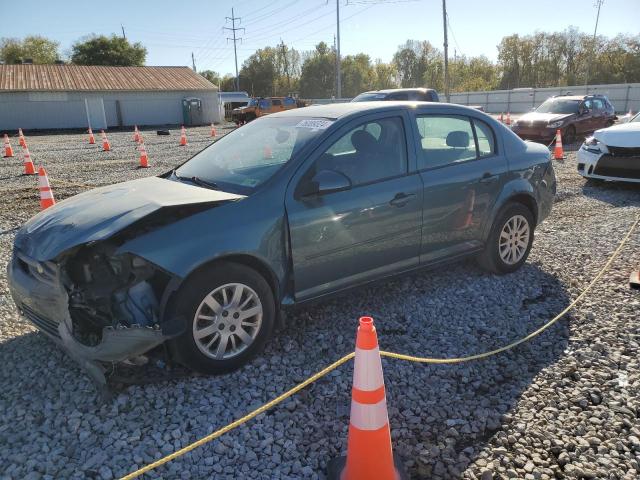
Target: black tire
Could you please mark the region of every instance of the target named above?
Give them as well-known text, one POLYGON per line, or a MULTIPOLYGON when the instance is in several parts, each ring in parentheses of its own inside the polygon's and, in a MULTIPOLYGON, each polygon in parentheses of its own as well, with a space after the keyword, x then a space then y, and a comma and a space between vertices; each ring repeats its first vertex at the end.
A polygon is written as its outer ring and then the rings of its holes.
POLYGON ((563 133, 563 140, 566 145, 573 145, 576 141, 576 131, 575 126, 571 125, 567 127, 563 133))
MULTIPOLYGON (((262 350, 273 331, 276 314, 273 292, 265 279, 254 270, 243 265, 229 262, 220 262, 211 268, 197 272, 185 282, 169 305, 168 312, 169 318, 174 315, 183 317, 184 331, 179 337, 169 340, 169 347, 174 359, 192 370, 209 374, 226 373, 241 367, 262 350), (206 355, 199 348, 193 332, 195 316, 205 297, 220 287, 232 283, 243 284, 253 290, 257 295, 262 306, 261 322, 253 341, 246 349, 231 358, 215 359, 206 355)), ((215 315, 216 319, 213 323, 222 319, 215 315)))
POLYGON ((526 261, 533 243, 535 226, 532 212, 523 204, 514 202, 508 204, 499 212, 494 221, 483 252, 477 258, 478 262, 482 268, 493 273, 500 274, 505 274, 514 272, 520 268, 526 261), (516 263, 508 263, 500 256, 500 236, 507 223, 513 218, 519 216, 524 217, 529 227, 528 243, 522 257, 516 263))

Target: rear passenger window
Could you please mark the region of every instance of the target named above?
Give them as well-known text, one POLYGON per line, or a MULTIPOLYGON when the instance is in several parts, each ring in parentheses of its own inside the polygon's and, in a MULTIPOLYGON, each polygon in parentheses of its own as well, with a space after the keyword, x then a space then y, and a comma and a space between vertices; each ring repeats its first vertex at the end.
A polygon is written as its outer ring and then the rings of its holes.
POLYGON ((386 100, 393 101, 405 101, 409 100, 409 94, 406 92, 397 92, 399 93, 394 93, 389 95, 386 99, 386 100))
POLYGON ((482 158, 495 154, 495 137, 491 128, 484 121, 473 119, 478 145, 478 156, 482 158))
POLYGON ((472 127, 468 118, 464 117, 441 115, 427 115, 417 117, 417 124, 421 139, 421 150, 418 160, 418 169, 432 168, 476 159, 477 155, 472 127))

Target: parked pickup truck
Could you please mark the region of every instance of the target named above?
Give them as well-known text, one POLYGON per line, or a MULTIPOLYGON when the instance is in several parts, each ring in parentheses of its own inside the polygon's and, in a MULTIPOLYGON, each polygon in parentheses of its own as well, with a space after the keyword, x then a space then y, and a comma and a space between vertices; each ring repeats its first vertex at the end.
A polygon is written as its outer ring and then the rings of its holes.
POLYGON ((232 121, 238 125, 243 124, 265 115, 291 109, 297 108, 297 101, 292 97, 284 97, 252 98, 246 106, 232 109, 232 121))

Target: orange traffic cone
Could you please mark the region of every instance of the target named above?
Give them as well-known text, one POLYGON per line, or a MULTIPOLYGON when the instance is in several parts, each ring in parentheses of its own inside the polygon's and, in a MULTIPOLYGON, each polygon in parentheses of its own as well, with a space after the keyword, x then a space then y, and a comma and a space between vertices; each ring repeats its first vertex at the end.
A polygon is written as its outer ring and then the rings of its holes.
POLYGON ((23 153, 24 161, 23 159, 24 167, 24 175, 32 175, 36 174, 35 167, 32 160, 31 159, 30 153, 28 147, 24 146, 26 147, 23 147, 23 153))
POLYGON ((48 177, 45 169, 41 166, 38 173, 38 184, 40 192, 40 197, 41 211, 54 205, 55 201, 51 187, 49 183, 48 177))
POLYGON ((186 131, 184 126, 182 126, 181 129, 181 135, 180 142, 180 146, 186 146, 187 144, 186 131))
POLYGON ((105 130, 101 130, 102 141, 103 147, 103 151, 110 151, 110 144, 104 131, 105 130))
POLYGON ((211 127, 211 137, 215 138, 216 136, 216 130, 214 125, 212 122, 211 127))
POLYGON ((564 159, 564 155, 562 142, 561 137, 561 131, 562 130, 558 129, 556 135, 556 141, 554 151, 554 159, 557 160, 562 160, 564 159))
POLYGON ((134 133, 133 138, 134 142, 139 143, 140 141, 140 136, 139 131, 137 125, 135 125, 134 128, 134 133))
POLYGON ((511 121, 510 112, 507 112, 505 124, 508 126, 512 125, 511 124, 511 121))
POLYGON ((629 283, 631 288, 635 289, 640 290, 640 268, 638 268, 638 269, 632 272, 630 276, 629 283))
POLYGON ((27 147, 25 139, 21 128, 19 128, 19 143, 21 147, 25 148, 27 147))
POLYGON ((15 156, 14 155, 13 150, 9 140, 9 138, 7 134, 5 134, 4 137, 4 145, 5 153, 4 157, 6 158, 15 156))
POLYGON ((91 128, 90 126, 88 130, 89 136, 89 144, 95 144, 95 138, 91 128))
POLYGON ((148 157, 145 145, 143 140, 141 138, 140 141, 140 145, 139 149, 140 153, 139 166, 141 168, 147 168, 149 167, 148 162, 148 157))
POLYGON ((359 321, 356 343, 353 380, 352 399, 346 458, 337 459, 329 463, 328 479, 334 480, 394 480, 406 478, 406 473, 397 469, 403 465, 396 459, 394 465, 383 375, 376 331, 371 317, 362 317, 359 321))

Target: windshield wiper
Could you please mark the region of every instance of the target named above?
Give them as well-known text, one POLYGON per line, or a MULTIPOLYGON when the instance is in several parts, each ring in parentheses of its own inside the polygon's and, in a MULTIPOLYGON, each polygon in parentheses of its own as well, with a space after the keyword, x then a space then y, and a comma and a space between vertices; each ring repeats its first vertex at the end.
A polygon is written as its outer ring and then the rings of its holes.
POLYGON ((194 176, 190 178, 191 181, 200 186, 202 186, 213 189, 219 189, 219 185, 214 182, 208 181, 200 178, 196 176, 194 176))
POLYGON ((214 182, 208 181, 200 178, 196 176, 189 177, 189 178, 178 175, 175 169, 172 171, 172 175, 178 180, 183 181, 190 181, 196 184, 196 185, 208 188, 213 189, 219 190, 219 185, 214 182))

